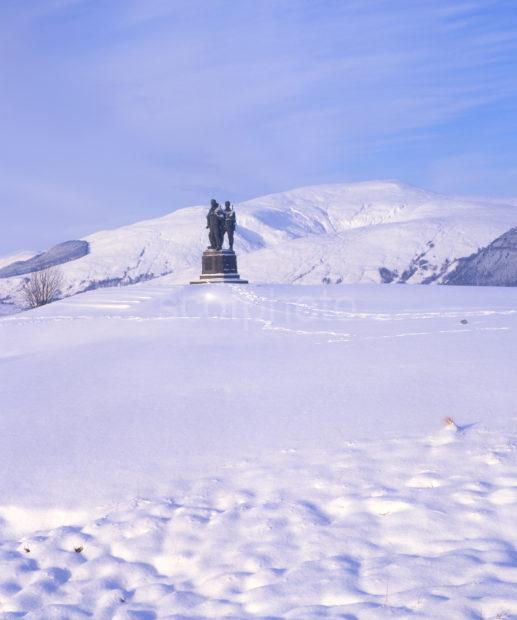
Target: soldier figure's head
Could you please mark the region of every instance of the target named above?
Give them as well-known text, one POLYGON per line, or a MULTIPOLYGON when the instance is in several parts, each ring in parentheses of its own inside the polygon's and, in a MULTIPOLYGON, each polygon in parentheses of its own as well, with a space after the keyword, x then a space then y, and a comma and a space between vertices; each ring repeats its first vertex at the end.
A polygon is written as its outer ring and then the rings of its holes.
POLYGON ((230 201, 225 201, 225 204, 226 210, 230 210, 231 209, 231 205, 230 201))
POLYGON ((214 208, 218 206, 218 204, 216 200, 215 199, 211 199, 210 203, 212 208, 214 208))

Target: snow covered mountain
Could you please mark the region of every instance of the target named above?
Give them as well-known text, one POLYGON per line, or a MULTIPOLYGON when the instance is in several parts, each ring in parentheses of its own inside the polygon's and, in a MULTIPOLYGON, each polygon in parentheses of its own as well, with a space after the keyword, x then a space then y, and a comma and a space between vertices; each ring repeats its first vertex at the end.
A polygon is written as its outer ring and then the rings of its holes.
MULTIPOLYGON (((499 201, 465 199, 446 196, 392 181, 367 182, 306 187, 262 197, 236 205, 238 222, 236 246, 241 274, 253 282, 316 284, 323 283, 429 283, 442 280, 455 266, 458 259, 468 256, 517 225, 517 206, 499 201)), ((66 295, 98 287, 132 283, 168 274, 171 282, 183 283, 199 273, 201 252, 206 246, 205 215, 206 205, 180 209, 166 216, 111 230, 99 232, 84 238, 90 251, 79 258, 62 255, 66 295)), ((0 299, 16 300, 22 273, 15 277, 4 277, 0 274, 0 299)), ((5 270, 5 261, 3 273, 12 276, 12 266, 5 270)))
POLYGON ((0 278, 5 278, 22 275, 41 270, 65 263, 80 258, 88 253, 88 243, 85 241, 66 241, 55 246, 46 252, 11 262, 0 268, 0 278))
POLYGON ((24 250, 25 251, 20 251, 13 254, 6 255, 4 256, 0 256, 0 269, 5 267, 11 265, 16 262, 25 261, 33 257, 35 253, 30 251, 24 250))
POLYGON ((457 285, 492 286, 517 286, 517 227, 508 231, 490 244, 473 255, 459 260, 456 268, 447 277, 444 283, 457 285))

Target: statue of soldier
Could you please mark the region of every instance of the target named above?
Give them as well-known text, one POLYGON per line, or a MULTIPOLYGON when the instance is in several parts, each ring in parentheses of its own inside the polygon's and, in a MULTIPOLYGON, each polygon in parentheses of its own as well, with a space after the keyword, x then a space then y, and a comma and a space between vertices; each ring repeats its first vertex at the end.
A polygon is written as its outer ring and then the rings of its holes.
POLYGON ((207 215, 207 224, 206 228, 209 229, 209 238, 210 244, 209 249, 221 250, 223 241, 224 214, 220 206, 215 199, 212 199, 210 209, 207 215))
POLYGON ((236 217, 235 212, 231 205, 230 201, 225 201, 224 220, 224 224, 223 241, 224 239, 224 233, 225 231, 228 237, 229 249, 233 251, 234 237, 234 233, 236 225, 236 217))

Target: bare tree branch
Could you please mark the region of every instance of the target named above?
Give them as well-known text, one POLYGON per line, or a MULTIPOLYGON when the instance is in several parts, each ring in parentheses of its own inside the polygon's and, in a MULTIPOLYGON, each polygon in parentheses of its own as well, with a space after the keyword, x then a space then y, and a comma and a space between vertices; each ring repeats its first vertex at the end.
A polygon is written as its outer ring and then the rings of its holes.
POLYGON ((24 282, 21 289, 22 296, 29 308, 35 308, 50 303, 58 298, 60 293, 60 289, 63 283, 63 277, 61 272, 57 267, 52 267, 47 269, 31 273, 29 277, 24 282))

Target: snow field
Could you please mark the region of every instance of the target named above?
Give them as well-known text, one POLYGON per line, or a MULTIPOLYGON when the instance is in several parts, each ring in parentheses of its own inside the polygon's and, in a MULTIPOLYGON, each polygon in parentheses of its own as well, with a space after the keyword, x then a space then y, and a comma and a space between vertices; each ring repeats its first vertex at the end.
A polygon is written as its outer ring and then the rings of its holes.
POLYGON ((425 618, 510 618, 517 615, 517 525, 516 409, 515 404, 517 293, 514 289, 383 286, 236 286, 174 287, 164 278, 142 285, 93 291, 36 310, 0 319, 0 618, 177 618, 277 619, 418 617, 425 618))
POLYGON ((510 618, 517 614, 516 583, 517 436, 509 438, 483 427, 457 428, 448 426, 429 437, 348 442, 337 450, 284 449, 258 461, 248 460, 220 469, 215 477, 202 477, 178 484, 176 496, 159 499, 137 498, 84 523, 39 532, 1 545, 0 596, 2 613, 20 613, 26 618, 188 618, 359 618, 404 617, 437 618, 510 618))

